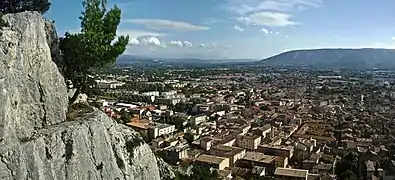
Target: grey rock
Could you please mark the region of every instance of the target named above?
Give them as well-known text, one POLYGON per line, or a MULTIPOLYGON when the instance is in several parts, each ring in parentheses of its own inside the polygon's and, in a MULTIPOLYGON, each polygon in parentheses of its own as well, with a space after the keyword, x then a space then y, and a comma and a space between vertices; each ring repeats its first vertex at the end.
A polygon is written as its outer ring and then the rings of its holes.
POLYGON ((0 82, 0 128, 0 179, 8 180, 9 179, 72 180, 76 179, 80 180, 90 179, 94 180, 115 179, 128 179, 159 180, 161 173, 165 176, 171 173, 165 162, 159 162, 149 147, 138 133, 128 127, 117 123, 102 112, 96 109, 86 114, 80 114, 78 118, 71 121, 66 121, 66 113, 68 105, 68 98, 67 89, 63 79, 51 57, 51 51, 46 34, 45 21, 40 14, 33 12, 24 12, 19 14, 6 15, 2 18, 11 25, 0 30, 0 82))
POLYGON ((176 176, 172 167, 168 164, 162 159, 158 157, 156 157, 160 173, 160 177, 163 179, 172 179, 176 177, 176 176))
POLYGON ((45 29, 47 42, 50 49, 52 61, 55 62, 61 73, 63 73, 63 69, 62 71, 63 66, 62 57, 61 59, 59 44, 59 38, 56 29, 55 25, 50 21, 49 20, 45 20, 45 29))
POLYGON ((20 143, 20 147, 1 148, 0 174, 2 179, 79 179, 123 179, 160 180, 160 173, 156 158, 147 144, 142 139, 138 133, 123 125, 118 124, 113 120, 99 110, 96 110, 72 121, 63 122, 55 125, 48 126, 42 129, 38 130, 36 135, 25 141, 20 143))
POLYGON ((29 137, 35 130, 48 125, 59 123, 65 120, 68 103, 67 90, 62 76, 57 69, 56 65, 51 61, 51 54, 46 40, 45 31, 45 20, 36 12, 25 12, 23 13, 4 15, 3 20, 9 24, 9 27, 2 27, 0 39, 0 101, 2 104, 0 108, 0 139, 12 141, 29 137))

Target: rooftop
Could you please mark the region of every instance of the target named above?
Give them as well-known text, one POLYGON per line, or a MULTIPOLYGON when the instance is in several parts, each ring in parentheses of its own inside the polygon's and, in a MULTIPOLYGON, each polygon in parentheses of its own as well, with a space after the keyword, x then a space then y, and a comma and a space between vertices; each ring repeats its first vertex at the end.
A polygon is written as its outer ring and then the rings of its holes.
POLYGON ((232 156, 240 153, 245 150, 242 148, 229 146, 225 146, 220 144, 220 145, 215 146, 210 149, 221 151, 222 151, 226 152, 223 154, 227 155, 231 155, 232 156))
POLYGON ((246 152, 246 155, 241 159, 245 160, 257 162, 268 164, 273 162, 274 160, 275 162, 275 156, 266 155, 262 153, 256 152, 246 152))
POLYGON ((196 161, 201 162, 212 164, 219 164, 223 162, 225 159, 226 161, 226 158, 215 156, 208 155, 204 154, 200 155, 196 160, 196 161))
POLYGON ((299 177, 303 178, 307 177, 308 171, 308 170, 297 169, 281 168, 277 168, 275 171, 275 175, 280 176, 297 177, 299 177))
POLYGON ((288 151, 292 150, 293 149, 295 148, 292 146, 276 145, 263 144, 259 146, 263 148, 278 149, 288 151))

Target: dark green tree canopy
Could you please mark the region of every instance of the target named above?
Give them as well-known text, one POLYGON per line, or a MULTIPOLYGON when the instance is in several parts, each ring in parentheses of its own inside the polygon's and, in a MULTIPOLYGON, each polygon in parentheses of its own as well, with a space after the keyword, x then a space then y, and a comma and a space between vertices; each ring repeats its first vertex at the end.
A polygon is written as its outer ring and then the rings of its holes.
POLYGON ((85 10, 80 18, 81 22, 81 32, 76 34, 71 34, 67 32, 63 38, 60 38, 60 48, 63 60, 63 63, 60 68, 65 78, 69 85, 76 89, 75 95, 71 99, 71 103, 77 97, 79 93, 86 93, 92 84, 93 82, 89 75, 96 69, 107 67, 115 63, 116 58, 125 51, 129 40, 129 36, 117 36, 116 34, 121 18, 121 10, 115 6, 115 7, 107 11, 106 7, 108 3, 104 0, 84 0, 83 5, 85 10))
POLYGON ((37 11, 43 14, 48 11, 51 5, 52 4, 48 1, 50 0, 1 0, 0 3, 0 13, 4 14, 11 13, 15 13, 27 11, 37 11))

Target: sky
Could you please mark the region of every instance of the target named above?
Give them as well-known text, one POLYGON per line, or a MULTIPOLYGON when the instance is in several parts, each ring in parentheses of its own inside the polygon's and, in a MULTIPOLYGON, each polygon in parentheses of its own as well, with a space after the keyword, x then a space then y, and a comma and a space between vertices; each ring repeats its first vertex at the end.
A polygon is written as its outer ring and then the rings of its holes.
MULTIPOLYGON (((185 58, 189 57, 198 58, 261 59, 291 50, 304 49, 331 48, 386 48, 395 49, 395 0, 108 0, 108 7, 118 6, 122 11, 122 19, 118 31, 118 35, 129 35, 130 41, 125 54, 152 57, 185 58)), ((52 5, 45 17, 54 20, 59 35, 63 35, 66 31, 71 32, 78 32, 80 25, 79 17, 82 10, 82 0, 52 0, 52 5)))

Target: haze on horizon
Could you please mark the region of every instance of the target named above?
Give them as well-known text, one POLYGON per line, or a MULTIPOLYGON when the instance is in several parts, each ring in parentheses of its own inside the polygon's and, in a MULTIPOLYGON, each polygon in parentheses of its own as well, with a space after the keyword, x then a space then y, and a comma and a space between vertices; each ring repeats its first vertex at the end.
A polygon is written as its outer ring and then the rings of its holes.
MULTIPOLYGON (((395 0, 383 0, 377 1, 369 0, 235 0, 197 1, 173 0, 109 0, 110 6, 116 5, 122 9, 122 22, 119 29, 119 34, 130 35, 129 45, 125 54, 153 57, 196 57, 219 58, 248 58, 259 59, 271 56, 288 50, 318 48, 382 48, 395 49, 395 0)), ((77 32, 80 25, 78 19, 82 9, 81 0, 52 1, 52 7, 46 16, 54 20, 59 34, 63 35, 65 31, 77 32)))

